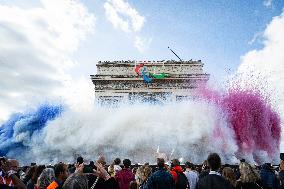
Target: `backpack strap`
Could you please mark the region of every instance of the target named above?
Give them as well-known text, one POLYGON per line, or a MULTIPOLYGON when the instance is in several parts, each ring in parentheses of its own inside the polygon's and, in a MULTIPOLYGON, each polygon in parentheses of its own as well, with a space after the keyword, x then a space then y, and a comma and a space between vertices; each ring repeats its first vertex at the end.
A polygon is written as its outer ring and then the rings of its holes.
POLYGON ((175 183, 177 182, 178 172, 174 170, 173 171, 172 169, 171 174, 175 183))
POLYGON ((262 187, 256 182, 254 183, 261 189, 263 189, 263 187, 262 187))
POLYGON ((187 189, 189 189, 189 185, 190 187, 188 180, 186 176, 183 172, 173 171, 176 173, 177 177, 176 178, 176 182, 175 183, 179 182, 178 181, 178 176, 179 174, 183 176, 187 183, 187 189))

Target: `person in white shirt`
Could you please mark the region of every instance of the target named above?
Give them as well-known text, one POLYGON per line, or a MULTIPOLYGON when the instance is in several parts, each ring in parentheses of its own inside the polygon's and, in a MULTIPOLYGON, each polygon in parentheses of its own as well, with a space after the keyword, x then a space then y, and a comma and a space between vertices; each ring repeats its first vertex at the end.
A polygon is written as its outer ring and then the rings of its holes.
POLYGON ((195 189, 198 181, 198 174, 195 170, 194 168, 194 164, 190 163, 191 162, 186 162, 185 165, 186 169, 184 173, 186 176, 188 180, 190 187, 190 189, 195 189))

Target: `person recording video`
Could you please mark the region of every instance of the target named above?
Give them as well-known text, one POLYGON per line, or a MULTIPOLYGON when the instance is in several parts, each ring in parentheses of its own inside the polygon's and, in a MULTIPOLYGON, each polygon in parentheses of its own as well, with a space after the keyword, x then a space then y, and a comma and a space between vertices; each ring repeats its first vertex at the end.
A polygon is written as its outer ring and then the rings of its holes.
POLYGON ((16 174, 17 174, 18 166, 18 162, 15 160, 9 160, 4 157, 1 157, 0 160, 0 188, 3 189, 16 189, 14 188, 22 189, 26 189, 26 187, 25 185, 19 178, 16 174))

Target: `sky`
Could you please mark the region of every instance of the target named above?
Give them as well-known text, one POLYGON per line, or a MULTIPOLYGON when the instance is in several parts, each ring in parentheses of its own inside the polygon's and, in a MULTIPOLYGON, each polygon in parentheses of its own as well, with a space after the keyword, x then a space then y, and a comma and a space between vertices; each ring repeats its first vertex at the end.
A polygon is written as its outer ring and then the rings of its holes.
MULTIPOLYGON (((174 0, 170 1, 162 0, 76 0, 0 0, 0 123, 8 118, 12 113, 21 111, 36 106, 41 103, 53 101, 66 103, 75 108, 88 108, 81 104, 88 104, 93 101, 94 91, 89 75, 96 73, 96 63, 100 60, 157 60, 178 59, 167 49, 168 45, 184 60, 203 60, 205 72, 210 74, 211 81, 223 82, 228 75, 238 71, 249 70, 247 66, 254 65, 261 73, 266 73, 268 67, 270 73, 278 71, 271 82, 280 83, 283 57, 281 50, 284 45, 283 35, 284 31, 283 14, 284 0, 255 0, 251 1, 227 0, 210 1, 206 0, 174 0)), ((284 94, 284 85, 280 92, 280 96, 284 94)), ((275 88, 279 87, 275 84, 275 88)))

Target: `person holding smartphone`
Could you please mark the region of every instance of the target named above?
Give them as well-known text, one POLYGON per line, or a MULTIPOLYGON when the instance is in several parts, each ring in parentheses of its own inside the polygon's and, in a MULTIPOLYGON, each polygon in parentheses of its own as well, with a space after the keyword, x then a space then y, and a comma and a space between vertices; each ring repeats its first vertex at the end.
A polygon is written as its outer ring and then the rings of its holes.
POLYGON ((14 170, 12 165, 11 162, 4 157, 1 157, 0 160, 0 188, 3 189, 11 189, 15 188, 22 189, 26 189, 26 187, 24 183, 16 176, 17 171, 14 170))

